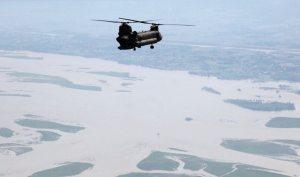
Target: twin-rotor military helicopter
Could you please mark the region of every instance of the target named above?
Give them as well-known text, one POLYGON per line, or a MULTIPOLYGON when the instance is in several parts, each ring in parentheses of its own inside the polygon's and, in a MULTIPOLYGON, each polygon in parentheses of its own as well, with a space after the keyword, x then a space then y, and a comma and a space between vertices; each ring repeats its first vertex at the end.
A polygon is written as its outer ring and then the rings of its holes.
MULTIPOLYGON (((135 51, 137 46, 137 48, 141 48, 141 46, 147 45, 151 45, 150 48, 154 50, 154 48, 153 44, 158 42, 162 40, 162 36, 158 28, 159 25, 167 25, 188 26, 194 26, 196 25, 175 24, 169 24, 151 23, 151 21, 158 21, 156 20, 149 20, 141 21, 124 18, 120 18, 118 19, 126 20, 128 20, 124 22, 120 21, 96 20, 92 20, 94 21, 98 21, 116 23, 122 23, 119 27, 119 36, 115 39, 119 42, 120 46, 119 45, 118 49, 123 50, 133 49, 135 51), (150 30, 146 31, 139 32, 133 31, 132 33, 132 29, 130 25, 127 25, 130 23, 134 23, 151 24, 150 30)), ((160 20, 162 19, 157 19, 160 20)))

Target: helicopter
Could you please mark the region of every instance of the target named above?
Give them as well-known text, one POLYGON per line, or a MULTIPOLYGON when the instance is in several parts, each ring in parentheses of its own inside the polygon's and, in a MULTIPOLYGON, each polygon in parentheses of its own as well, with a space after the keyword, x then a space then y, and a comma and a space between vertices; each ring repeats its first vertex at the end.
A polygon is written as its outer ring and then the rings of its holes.
POLYGON ((194 26, 196 25, 175 24, 169 24, 151 23, 151 21, 156 21, 161 20, 163 19, 152 20, 148 20, 142 21, 124 18, 118 18, 127 21, 114 21, 104 20, 92 19, 92 21, 98 21, 116 23, 122 23, 119 27, 119 31, 118 35, 120 35, 115 39, 119 42, 120 46, 117 48, 120 50, 127 50, 131 49, 136 50, 136 47, 139 48, 146 45, 151 45, 149 49, 154 49, 153 43, 157 43, 162 40, 163 37, 159 31, 158 26, 162 25, 166 25, 187 26, 194 26), (146 31, 139 32, 133 31, 132 33, 132 29, 129 23, 134 23, 151 24, 150 30, 146 31))

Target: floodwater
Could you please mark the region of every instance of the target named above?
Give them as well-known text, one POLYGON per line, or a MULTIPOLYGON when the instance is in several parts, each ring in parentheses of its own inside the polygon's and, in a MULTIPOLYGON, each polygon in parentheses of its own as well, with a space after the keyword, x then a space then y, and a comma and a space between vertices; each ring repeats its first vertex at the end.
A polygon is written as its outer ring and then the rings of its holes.
MULTIPOLYGON (((29 176, 37 172, 53 168, 53 164, 58 164, 68 162, 76 162, 94 164, 93 168, 82 172, 82 176, 105 176, 109 177, 132 173, 146 172, 137 168, 137 164, 148 156, 152 151, 171 152, 169 148, 182 149, 187 151, 182 153, 216 161, 232 163, 239 163, 274 170, 283 175, 300 175, 298 163, 230 150, 220 145, 224 139, 250 139, 263 141, 276 140, 299 140, 300 129, 291 129, 269 128, 264 125, 273 117, 289 117, 300 118, 300 95, 285 91, 263 90, 258 87, 276 87, 280 85, 288 85, 295 90, 300 89, 300 83, 279 82, 255 83, 249 80, 231 81, 190 75, 186 72, 180 71, 165 71, 130 65, 122 65, 114 62, 97 59, 41 53, 25 52, 27 57, 42 57, 42 60, 22 60, 4 57, 0 57, 0 68, 11 68, 0 72, 0 90, 8 94, 23 94, 29 92, 32 97, 0 97, 0 126, 14 131, 14 135, 9 138, 0 137, 0 144, 7 143, 19 143, 29 145, 34 150, 18 156, 12 154, 0 154, 1 168, 0 174, 6 176, 29 176), (31 118, 35 120, 45 119, 49 121, 72 126, 86 127, 75 134, 66 132, 55 131, 62 136, 56 141, 48 142, 40 142, 39 128, 21 126, 15 123, 16 119, 23 118, 27 114, 39 115, 45 118, 31 118), (224 102, 223 99, 260 99, 266 101, 290 102, 295 104, 296 110, 275 112, 255 111, 246 109, 224 102), (24 82, 14 75, 15 72, 29 73, 42 75, 49 79, 55 76, 69 81, 74 84, 96 88, 100 87, 101 91, 86 90, 69 87, 65 87, 61 84, 48 81, 34 80, 24 82), (115 73, 130 73, 132 80, 106 75, 93 74, 88 72, 115 73), (201 90, 205 87, 209 87, 221 93, 220 95, 201 90), (186 122, 187 116, 193 119, 186 122), (122 83, 132 84, 124 87, 122 83), (87 70, 78 68, 91 68, 87 70)), ((194 172, 186 170, 185 175, 202 175, 203 171, 194 172)), ((183 174, 181 170, 172 172, 172 174, 183 174)), ((155 170, 150 173, 161 173, 155 170)), ((300 154, 299 148, 296 153, 300 154)))

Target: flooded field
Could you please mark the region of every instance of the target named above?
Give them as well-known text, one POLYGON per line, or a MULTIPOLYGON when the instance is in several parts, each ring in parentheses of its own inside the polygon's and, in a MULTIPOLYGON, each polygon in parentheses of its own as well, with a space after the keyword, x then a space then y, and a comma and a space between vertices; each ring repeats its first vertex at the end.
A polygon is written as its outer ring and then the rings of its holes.
POLYGON ((58 176, 149 177, 165 177, 220 176, 231 177, 242 176, 288 177, 300 176, 299 168, 300 142, 299 133, 300 97, 298 93, 300 84, 296 82, 254 82, 250 80, 219 80, 215 78, 191 75, 183 71, 167 71, 152 69, 131 65, 125 65, 98 59, 40 53, 23 52, 22 56, 29 56, 33 58, 14 59, 0 56, 1 105, 0 110, 0 158, 1 164, 0 175, 11 177, 27 176, 34 177, 47 177, 51 174, 58 176), (240 105, 227 103, 223 100, 243 100, 240 105), (23 94, 31 97, 19 96, 23 94))

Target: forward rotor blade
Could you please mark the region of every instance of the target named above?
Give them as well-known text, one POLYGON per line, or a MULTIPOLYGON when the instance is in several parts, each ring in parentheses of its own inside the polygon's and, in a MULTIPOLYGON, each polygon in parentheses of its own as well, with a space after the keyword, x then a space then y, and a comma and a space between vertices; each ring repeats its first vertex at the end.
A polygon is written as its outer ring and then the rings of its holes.
POLYGON ((101 21, 105 22, 118 23, 125 23, 123 22, 118 21, 114 21, 102 20, 92 19, 92 21, 101 21))
POLYGON ((131 19, 123 18, 120 17, 119 19, 127 20, 131 21, 135 23, 142 23, 146 24, 159 25, 169 25, 184 26, 194 26, 196 25, 192 25, 180 24, 161 24, 157 23, 159 24, 153 23, 149 23, 149 21, 153 21, 162 20, 164 19, 151 20, 141 21, 131 19))
POLYGON ((146 20, 142 21, 136 20, 131 19, 123 18, 120 17, 119 19, 127 20, 137 23, 139 23, 152 24, 147 22, 152 21, 156 21, 163 20, 165 19, 160 19, 150 20, 146 20))
POLYGON ((138 23, 146 23, 146 21, 140 21, 131 19, 123 18, 120 17, 119 19, 127 20, 132 21, 138 23))

